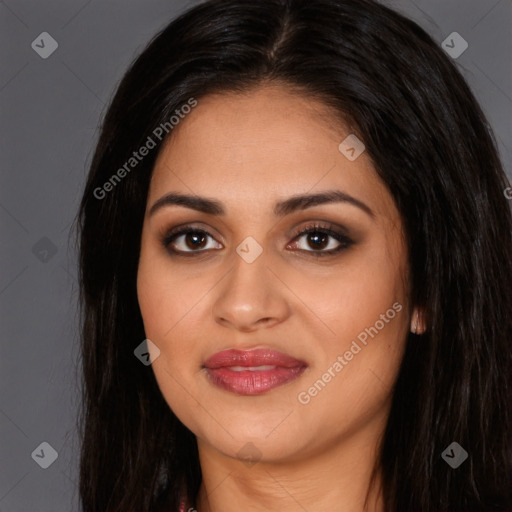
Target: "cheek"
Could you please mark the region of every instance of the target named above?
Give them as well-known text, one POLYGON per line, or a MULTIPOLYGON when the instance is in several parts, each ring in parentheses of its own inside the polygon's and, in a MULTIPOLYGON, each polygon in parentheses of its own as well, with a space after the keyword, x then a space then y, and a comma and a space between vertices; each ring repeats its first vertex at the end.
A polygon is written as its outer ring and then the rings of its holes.
MULTIPOLYGON (((189 275, 172 266, 164 253, 148 245, 141 253, 137 278, 137 289, 139 305, 143 321, 146 337, 158 346, 163 357, 159 357, 153 365, 155 376, 165 378, 165 370, 181 382, 200 369, 202 340, 205 332, 205 323, 211 315, 205 296, 214 283, 210 283, 207 273, 189 275)), ((173 378, 167 377, 170 381, 165 385, 173 385, 173 378)))
POLYGON ((138 300, 145 329, 148 338, 154 337, 156 341, 163 341, 169 337, 180 321, 197 301, 197 294, 194 290, 194 286, 188 286, 188 280, 184 280, 175 270, 171 270, 169 262, 161 251, 146 242, 141 252, 137 276, 137 288, 138 300))
POLYGON ((323 331, 317 335, 319 339, 325 339, 325 351, 331 354, 341 350, 360 334, 377 323, 379 333, 390 333, 392 328, 397 331, 390 337, 394 338, 402 331, 402 327, 406 321, 405 308, 406 294, 403 277, 403 254, 397 251, 392 252, 385 246, 383 241, 377 240, 371 246, 353 253, 345 258, 341 263, 330 268, 323 273, 297 272, 288 277, 293 283, 294 291, 306 307, 303 312, 309 311, 311 318, 323 331), (394 310, 392 306, 395 303, 399 303, 394 310), (399 314, 396 309, 403 310, 399 314))
MULTIPOLYGON (((343 404, 340 411, 355 407, 365 407, 383 400, 391 390, 402 359, 408 328, 406 301, 407 297, 402 273, 404 269, 402 253, 388 251, 383 244, 374 249, 366 251, 337 272, 335 276, 324 280, 308 297, 309 305, 329 328, 329 334, 321 339, 322 355, 312 372, 308 384, 313 384, 317 379, 321 380, 318 387, 322 389, 318 394, 324 397, 318 402, 343 404), (328 393, 323 393, 322 381, 328 381, 328 393)), ((302 285, 306 290, 307 278, 302 285)))
POLYGON ((142 274, 138 281, 139 304, 143 321, 146 337, 158 346, 163 357, 156 361, 160 364, 166 360, 166 366, 171 368, 184 359, 192 361, 191 357, 193 353, 194 344, 186 341, 193 338, 197 333, 192 332, 194 327, 198 322, 194 320, 194 316, 197 312, 194 306, 198 299, 165 279, 153 279, 146 274, 142 274))
POLYGON ((197 293, 192 293, 189 287, 185 287, 175 274, 169 272, 157 256, 141 253, 137 279, 137 293, 146 336, 160 348, 160 356, 152 363, 151 367, 162 394, 169 407, 188 425, 195 426, 196 417, 200 415, 200 410, 196 410, 196 404, 184 390, 191 389, 189 380, 193 374, 199 370, 196 344, 188 342, 200 334, 192 330, 201 323, 193 318, 198 310, 192 306, 198 302, 197 293))

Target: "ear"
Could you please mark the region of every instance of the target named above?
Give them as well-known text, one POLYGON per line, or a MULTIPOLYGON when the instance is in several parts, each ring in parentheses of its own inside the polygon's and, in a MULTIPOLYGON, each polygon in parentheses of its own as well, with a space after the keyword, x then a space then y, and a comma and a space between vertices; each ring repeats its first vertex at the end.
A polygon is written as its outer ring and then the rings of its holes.
POLYGON ((410 324, 410 328, 411 332, 415 334, 420 335, 424 333, 426 329, 425 315, 423 309, 419 308, 420 307, 415 307, 412 312, 410 324))

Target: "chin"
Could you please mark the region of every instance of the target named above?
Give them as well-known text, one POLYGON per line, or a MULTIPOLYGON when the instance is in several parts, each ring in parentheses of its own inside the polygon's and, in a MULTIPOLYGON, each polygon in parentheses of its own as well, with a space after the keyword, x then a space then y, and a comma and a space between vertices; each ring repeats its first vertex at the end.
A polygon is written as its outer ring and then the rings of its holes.
POLYGON ((263 421, 254 419, 246 420, 239 418, 231 418, 224 424, 227 431, 215 423, 215 427, 209 422, 201 427, 193 430, 197 437, 226 456, 242 460, 249 459, 256 459, 262 462, 277 462, 295 458, 304 451, 304 444, 310 444, 299 430, 286 428, 283 421, 286 416, 281 414, 279 420, 272 423, 267 420, 263 421))

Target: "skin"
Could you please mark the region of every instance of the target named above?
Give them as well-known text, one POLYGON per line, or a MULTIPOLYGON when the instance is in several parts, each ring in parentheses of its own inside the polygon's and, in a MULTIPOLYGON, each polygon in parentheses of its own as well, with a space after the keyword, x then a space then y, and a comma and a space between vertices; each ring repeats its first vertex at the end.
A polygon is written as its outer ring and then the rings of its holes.
POLYGON ((143 228, 137 286, 146 335, 161 351, 151 366, 164 397, 175 414, 197 437, 203 480, 197 501, 198 512, 327 510, 351 512, 383 510, 378 477, 369 490, 367 509, 364 505, 380 437, 388 417, 392 393, 409 329, 424 330, 420 312, 409 306, 408 259, 400 215, 366 152, 351 162, 337 148, 351 132, 321 102, 293 93, 283 86, 266 83, 244 94, 217 94, 201 98, 190 114, 177 126, 158 157, 150 185, 143 228), (257 396, 237 395, 214 386, 202 366, 209 356, 229 348, 249 349, 269 347, 306 362, 309 366, 298 379, 257 396), (396 301, 404 306, 307 405, 299 402, 297 394, 308 390, 366 328, 373 326, 396 301), (277 218, 272 211, 275 203, 293 195, 325 191, 339 189, 369 206, 374 216, 347 202, 318 205, 277 218), (226 212, 222 217, 208 214, 170 204, 149 215, 152 205, 169 191, 204 196, 221 202, 226 212), (294 235, 313 222, 345 227, 354 243, 335 255, 316 258, 313 253, 334 249, 341 244, 330 236, 321 248, 307 235, 294 235), (161 241, 168 230, 186 222, 211 234, 199 243, 181 236, 172 245, 176 250, 197 252, 190 258, 171 254, 161 241), (235 250, 250 235, 264 251, 249 264, 235 250), (252 465, 237 454, 249 441, 255 446, 252 465))

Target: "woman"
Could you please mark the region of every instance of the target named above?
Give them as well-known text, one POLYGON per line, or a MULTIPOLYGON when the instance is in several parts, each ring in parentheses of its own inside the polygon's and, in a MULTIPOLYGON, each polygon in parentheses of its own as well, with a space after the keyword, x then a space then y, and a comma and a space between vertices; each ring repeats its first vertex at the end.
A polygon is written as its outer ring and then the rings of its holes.
POLYGON ((219 510, 315 510, 427 512, 512 511, 511 400, 512 340, 512 218, 504 192, 509 186, 500 163, 490 127, 463 78, 438 45, 418 25, 372 0, 211 0, 189 10, 157 35, 126 73, 106 115, 79 211, 84 397, 80 490, 84 511, 219 510))

